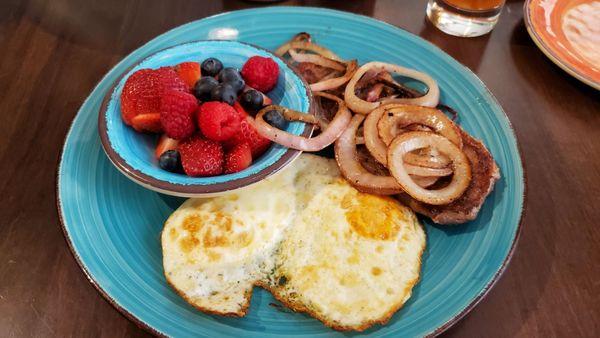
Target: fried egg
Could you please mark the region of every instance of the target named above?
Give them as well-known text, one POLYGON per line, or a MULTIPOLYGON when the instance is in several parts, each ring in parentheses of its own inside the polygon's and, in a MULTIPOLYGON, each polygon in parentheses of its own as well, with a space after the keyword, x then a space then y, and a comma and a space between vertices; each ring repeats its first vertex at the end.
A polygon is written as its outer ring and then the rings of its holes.
POLYGON ((242 192, 212 199, 189 199, 168 218, 162 233, 163 262, 166 278, 182 297, 199 309, 208 312, 227 315, 243 315, 248 307, 253 285, 258 280, 264 279, 273 266, 273 252, 280 241, 284 231, 291 222, 295 214, 295 196, 293 182, 290 175, 278 175, 277 177, 248 188, 242 192))
POLYGON ((282 302, 294 309, 308 313, 331 327, 341 330, 363 330, 376 323, 384 323, 409 299, 412 289, 419 277, 422 253, 425 247, 425 234, 415 215, 411 210, 392 198, 367 194, 359 192, 344 180, 340 179, 323 187, 313 196, 307 207, 299 212, 280 246, 276 264, 277 268, 272 276, 271 291, 282 302))
POLYGON ((425 233, 411 210, 392 198, 360 193, 341 177, 335 161, 312 155, 302 155, 293 164, 277 175, 229 196, 207 199, 189 199, 167 220, 162 236, 163 253, 165 274, 169 282, 183 298, 202 311, 225 315, 245 315, 248 306, 253 286, 258 285, 270 290, 277 299, 294 310, 308 313, 333 328, 343 330, 363 330, 376 323, 384 323, 407 301, 419 277, 421 256, 425 246, 425 233))

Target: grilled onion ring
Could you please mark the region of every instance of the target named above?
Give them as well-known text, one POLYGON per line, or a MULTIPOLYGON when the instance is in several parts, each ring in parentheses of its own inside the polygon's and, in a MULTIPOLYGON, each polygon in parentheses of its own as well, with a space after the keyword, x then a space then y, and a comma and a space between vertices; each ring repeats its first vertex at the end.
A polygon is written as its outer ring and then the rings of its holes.
POLYGON ((437 168, 439 169, 448 167, 452 163, 445 155, 441 154, 435 149, 430 148, 426 148, 416 151, 405 154, 404 159, 405 163, 417 166, 425 167, 430 168, 437 168))
POLYGON ((396 65, 380 62, 370 62, 360 67, 346 86, 344 97, 349 108, 356 113, 367 114, 382 104, 382 101, 374 102, 367 102, 357 97, 355 93, 355 88, 356 84, 365 73, 371 69, 377 67, 387 71, 392 72, 418 80, 426 84, 428 88, 428 92, 422 96, 414 98, 401 98, 387 99, 385 103, 400 103, 434 107, 439 103, 439 89, 437 83, 427 74, 396 65))
POLYGON ((343 71, 346 69, 346 65, 344 63, 331 59, 325 57, 318 54, 301 54, 297 52, 293 49, 290 49, 289 52, 290 55, 293 60, 299 63, 302 62, 306 62, 316 64, 316 65, 332 69, 339 71, 343 71))
POLYGON ((374 158, 380 163, 387 166, 387 153, 388 147, 381 139, 377 127, 378 122, 387 109, 390 109, 400 104, 392 104, 381 106, 369 113, 366 118, 364 124, 364 138, 366 147, 374 158))
POLYGON ((358 160, 358 156, 356 148, 356 132, 365 117, 361 115, 354 115, 347 127, 335 143, 335 157, 342 174, 354 187, 363 192, 384 195, 391 195, 400 193, 402 190, 400 186, 392 176, 381 176, 372 174, 363 167, 358 160))
POLYGON ((309 85, 310 89, 314 92, 318 92, 323 91, 334 89, 343 85, 351 79, 357 68, 357 64, 356 60, 352 60, 347 63, 346 67, 346 71, 344 75, 339 77, 323 80, 309 85))
POLYGON ((293 38, 292 41, 289 41, 278 48, 275 52, 276 55, 281 56, 285 55, 290 49, 295 49, 306 50, 311 51, 315 53, 330 59, 343 62, 343 60, 332 51, 322 46, 313 43, 309 41, 303 40, 293 41, 293 38))
POLYGON ((439 178, 440 177, 430 177, 424 176, 426 177, 416 176, 412 176, 413 181, 418 185, 423 188, 426 188, 436 183, 439 178))
POLYGON ((281 112, 285 119, 289 121, 298 121, 313 124, 318 124, 319 122, 317 118, 313 115, 296 111, 292 109, 285 107, 277 105, 270 105, 265 107, 260 111, 264 110, 266 112, 272 110, 276 110, 281 112))
POLYGON ((416 200, 433 205, 441 205, 448 204, 461 196, 468 187, 471 179, 471 169, 469 161, 465 154, 454 144, 444 137, 430 132, 422 132, 416 131, 402 134, 395 138, 388 151, 388 165, 390 172, 406 193, 416 200), (421 187, 415 183, 406 170, 403 158, 405 154, 415 150, 424 148, 427 147, 433 147, 449 157, 452 162, 454 174, 451 181, 446 187, 436 190, 428 190, 421 187))
POLYGON ((379 136, 382 142, 389 145, 398 134, 398 127, 402 128, 409 125, 422 125, 430 128, 435 132, 445 137, 462 150, 462 139, 458 128, 444 113, 439 110, 434 108, 408 105, 395 105, 393 106, 386 106, 386 114, 382 114, 378 121, 377 126, 379 136))
POLYGON ((377 83, 367 92, 366 99, 367 102, 374 102, 378 100, 381 96, 382 91, 384 87, 384 83, 377 83))
POLYGON ((275 52, 276 55, 282 56, 286 53, 289 48, 287 50, 283 51, 283 49, 289 45, 289 43, 294 42, 299 42, 303 41, 312 42, 312 38, 310 34, 306 32, 300 32, 295 35, 288 41, 279 47, 278 48, 275 52), (282 51, 279 55, 280 50, 282 51))
POLYGON ((428 177, 442 177, 447 176, 453 173, 453 169, 449 167, 445 168, 430 168, 412 165, 408 164, 404 161, 404 166, 408 174, 413 176, 428 177))
POLYGON ((263 116, 266 112, 275 109, 281 111, 286 120, 300 120, 304 121, 313 120, 315 125, 319 121, 311 115, 300 113, 292 110, 277 106, 268 106, 260 110, 257 114, 255 119, 248 117, 249 122, 255 127, 258 133, 274 142, 286 147, 303 151, 318 151, 333 143, 344 131, 351 119, 352 115, 345 105, 344 101, 330 94, 322 93, 314 93, 314 95, 330 99, 336 101, 338 105, 338 110, 332 121, 328 125, 318 136, 311 138, 295 135, 276 128, 264 121, 263 116), (301 117, 301 115, 308 116, 312 116, 312 118, 301 117))
MULTIPOLYGON (((394 111, 399 108, 408 107, 401 104, 390 104, 381 106, 370 113, 365 120, 364 125, 364 139, 366 147, 374 158, 380 163, 387 166, 387 159, 388 147, 380 136, 380 128, 378 131, 378 121, 386 117, 387 112, 394 111)), ((427 176, 440 177, 450 175, 453 171, 447 166, 451 163, 442 154, 432 158, 428 155, 419 155, 412 153, 407 153, 405 157, 405 166, 408 173, 415 176, 427 176)))

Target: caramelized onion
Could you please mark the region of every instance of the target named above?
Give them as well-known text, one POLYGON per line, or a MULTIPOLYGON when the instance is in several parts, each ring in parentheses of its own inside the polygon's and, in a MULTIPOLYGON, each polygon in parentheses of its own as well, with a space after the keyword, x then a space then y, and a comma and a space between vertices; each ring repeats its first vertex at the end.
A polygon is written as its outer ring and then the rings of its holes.
POLYGON ((411 125, 416 125, 425 126, 437 133, 443 136, 462 149, 462 138, 460 135, 458 127, 442 112, 434 108, 408 105, 396 105, 385 109, 386 113, 382 114, 377 124, 377 128, 381 139, 385 144, 389 145, 392 141, 399 133, 399 128, 405 127, 411 125))
POLYGON ((395 138, 388 151, 388 166, 392 175, 406 193, 416 200, 433 205, 441 205, 448 204, 461 196, 467 188, 471 179, 471 169, 468 158, 456 145, 444 137, 430 132, 422 132, 416 131, 402 134, 395 138), (407 172, 403 158, 405 154, 415 150, 424 148, 431 147, 436 149, 450 158, 454 174, 450 183, 446 186, 437 190, 428 190, 421 187, 414 182, 407 172))
POLYGON ((382 83, 378 83, 372 86, 367 93, 366 97, 366 101, 369 102, 373 102, 377 101, 380 97, 385 84, 382 83))
POLYGON ((451 163, 447 156, 439 153, 436 149, 430 148, 425 148, 416 151, 405 154, 404 159, 405 163, 417 166, 432 168, 444 168, 448 167, 451 163))
POLYGON ((392 104, 379 107, 367 115, 364 124, 364 138, 366 147, 374 158, 380 163, 387 166, 387 146, 381 139, 378 132, 377 125, 378 122, 387 109, 397 106, 397 104, 392 104))
POLYGON ((330 50, 324 47, 305 40, 304 41, 300 40, 301 41, 290 41, 279 47, 275 52, 276 55, 281 56, 285 55, 290 49, 295 49, 306 50, 311 51, 324 57, 338 61, 343 61, 340 57, 330 50))
POLYGON ((338 77, 343 75, 344 74, 340 72, 333 70, 335 71, 332 71, 328 74, 324 76, 319 80, 317 81, 322 81, 338 77))
POLYGON ((390 176, 383 176, 375 175, 367 171, 359 162, 356 146, 355 136, 358 128, 364 119, 363 115, 354 115, 346 129, 335 143, 335 157, 342 174, 350 183, 360 191, 373 194, 388 195, 397 194, 403 191, 394 178, 390 176))
POLYGON ((275 52, 276 55, 282 56, 290 49, 289 45, 291 42, 295 42, 304 41, 311 42, 312 39, 309 33, 304 32, 300 32, 295 35, 288 41, 279 47, 278 48, 275 52))
MULTIPOLYGON (((253 121, 252 117, 248 117, 249 122, 253 124, 258 133, 274 142, 289 148, 305 151, 318 151, 333 143, 343 132, 351 119, 351 113, 347 108, 344 101, 330 94, 322 93, 313 93, 316 95, 336 101, 338 105, 338 109, 334 118, 322 132, 317 137, 309 138, 292 134, 274 127, 269 124, 263 119, 263 115, 267 112, 274 109, 281 109, 284 107, 272 106, 268 106, 260 110, 253 121)), ((305 121, 312 120, 314 124, 318 123, 317 119, 311 115, 297 112, 284 108, 282 113, 286 120, 300 120, 305 121), (300 115, 306 115, 302 118, 300 115), (312 118, 305 117, 312 116, 312 118)))
POLYGON ((339 77, 320 81, 316 83, 310 84, 310 88, 313 92, 317 92, 329 90, 334 89, 343 85, 348 82, 355 72, 357 67, 357 63, 356 60, 352 60, 347 63, 346 67, 346 71, 344 75, 339 77))
POLYGON ((386 103, 400 103, 434 107, 439 103, 439 89, 437 83, 428 75, 414 70, 391 64, 380 62, 369 62, 358 69, 348 83, 345 90, 344 97, 349 108, 356 113, 367 114, 382 104, 382 102, 367 102, 357 97, 355 93, 355 88, 356 84, 366 72, 373 68, 378 68, 401 75, 416 79, 424 83, 428 86, 428 92, 422 96, 414 98, 395 98, 386 100, 386 103))
POLYGON ((297 62, 307 62, 315 64, 324 67, 333 69, 339 71, 343 71, 346 69, 346 65, 343 63, 335 60, 329 59, 325 57, 318 54, 302 54, 297 52, 293 49, 289 49, 289 53, 292 59, 297 62))
POLYGON ((429 177, 415 176, 411 176, 411 177, 416 184, 423 188, 426 188, 431 186, 436 183, 439 178, 440 177, 429 177))
POLYGON ((442 177, 450 175, 453 172, 451 168, 430 168, 412 165, 408 164, 405 161, 404 166, 408 174, 413 176, 428 177, 442 177))
POLYGON ((289 109, 289 108, 277 105, 269 105, 260 110, 267 112, 272 110, 276 110, 280 112, 284 117, 287 121, 298 121, 313 124, 318 124, 319 122, 317 118, 313 115, 296 111, 297 110, 289 109))

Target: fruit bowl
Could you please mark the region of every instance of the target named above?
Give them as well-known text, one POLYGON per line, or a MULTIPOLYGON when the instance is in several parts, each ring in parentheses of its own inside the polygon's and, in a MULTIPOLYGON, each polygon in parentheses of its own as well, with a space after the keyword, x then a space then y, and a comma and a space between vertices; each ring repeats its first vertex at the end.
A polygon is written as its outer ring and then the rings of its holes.
MULTIPOLYGON (((253 161, 249 167, 237 173, 206 177, 191 177, 184 174, 169 172, 160 168, 153 152, 159 136, 155 134, 140 133, 124 123, 121 117, 120 95, 126 80, 135 71, 146 68, 156 69, 165 66, 171 66, 188 61, 200 62, 206 58, 213 57, 221 60, 226 67, 234 67, 240 69, 248 58, 255 55, 272 58, 278 65, 280 70, 277 86, 268 93, 274 104, 282 105, 304 113, 313 113, 312 106, 313 98, 307 84, 285 61, 266 50, 243 42, 223 40, 206 40, 181 44, 161 50, 147 57, 123 73, 115 82, 112 88, 107 93, 100 108, 98 120, 98 128, 102 146, 112 164, 120 171, 133 181, 149 189, 169 195, 184 197, 204 197, 220 195, 255 183, 279 171, 298 157, 301 152, 274 144, 261 156, 253 161)), ((312 125, 296 122, 287 123, 286 131, 297 135, 310 136, 313 130, 312 125)))

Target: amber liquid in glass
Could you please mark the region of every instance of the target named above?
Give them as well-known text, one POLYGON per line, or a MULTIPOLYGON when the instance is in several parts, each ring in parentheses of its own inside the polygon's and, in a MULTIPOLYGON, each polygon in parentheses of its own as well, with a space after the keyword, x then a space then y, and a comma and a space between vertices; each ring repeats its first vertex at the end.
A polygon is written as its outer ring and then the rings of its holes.
POLYGON ((499 7, 503 5, 504 0, 442 0, 448 4, 463 10, 470 11, 484 11, 494 9, 499 7))
POLYGON ((504 4, 505 0, 428 0, 426 12, 429 19, 436 27, 445 32, 452 35, 464 37, 473 37, 482 35, 490 32, 497 22, 504 4))

